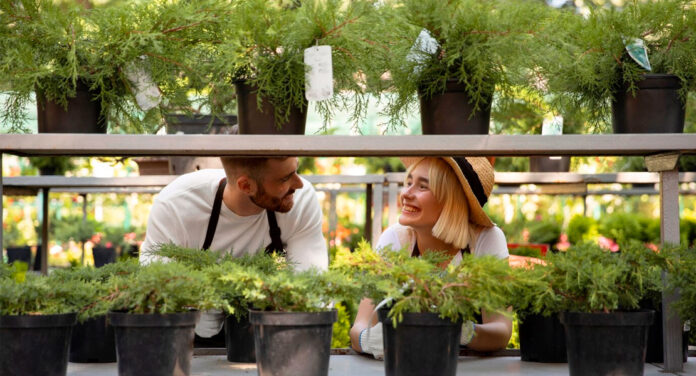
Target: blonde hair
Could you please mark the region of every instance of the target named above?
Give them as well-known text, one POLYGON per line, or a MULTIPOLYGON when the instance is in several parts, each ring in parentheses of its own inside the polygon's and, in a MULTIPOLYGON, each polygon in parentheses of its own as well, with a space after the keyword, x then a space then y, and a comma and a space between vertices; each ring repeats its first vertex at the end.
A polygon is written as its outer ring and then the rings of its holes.
POLYGON ((426 160, 430 162, 428 174, 430 188, 436 199, 442 206, 442 210, 438 219, 432 229, 433 236, 460 249, 466 248, 470 244, 474 242, 479 231, 479 226, 469 221, 469 207, 467 199, 459 181, 451 167, 440 158, 426 158, 410 166, 407 171, 409 173, 420 163, 426 160))

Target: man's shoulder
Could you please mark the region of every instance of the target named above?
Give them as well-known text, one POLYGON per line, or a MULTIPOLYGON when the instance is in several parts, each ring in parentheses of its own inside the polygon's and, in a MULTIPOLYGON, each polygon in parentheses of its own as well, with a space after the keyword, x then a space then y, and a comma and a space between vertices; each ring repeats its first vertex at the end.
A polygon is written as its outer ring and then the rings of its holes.
POLYGON ((210 190, 209 188, 213 182, 217 182, 225 176, 223 169, 204 169, 182 175, 178 177, 161 190, 158 198, 160 199, 176 197, 187 193, 194 192, 197 194, 201 194, 210 190))

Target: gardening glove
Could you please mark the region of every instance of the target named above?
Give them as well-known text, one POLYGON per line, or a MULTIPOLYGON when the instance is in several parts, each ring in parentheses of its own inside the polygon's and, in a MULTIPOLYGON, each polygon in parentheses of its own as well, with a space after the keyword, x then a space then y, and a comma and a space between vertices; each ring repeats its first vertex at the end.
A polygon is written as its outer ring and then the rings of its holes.
POLYGON ((370 328, 363 329, 360 334, 359 339, 359 343, 360 347, 364 353, 372 354, 375 359, 381 360, 384 358, 383 339, 382 324, 381 322, 370 328))
POLYGON ((463 323, 461 331, 460 341, 460 345, 461 345, 465 346, 469 344, 474 337, 476 333, 475 332, 475 323, 471 321, 467 321, 463 323))
POLYGON ((202 337, 207 338, 211 337, 217 334, 222 328, 226 315, 220 310, 215 310, 211 310, 205 311, 201 313, 199 322, 195 325, 195 332, 198 336, 202 337))

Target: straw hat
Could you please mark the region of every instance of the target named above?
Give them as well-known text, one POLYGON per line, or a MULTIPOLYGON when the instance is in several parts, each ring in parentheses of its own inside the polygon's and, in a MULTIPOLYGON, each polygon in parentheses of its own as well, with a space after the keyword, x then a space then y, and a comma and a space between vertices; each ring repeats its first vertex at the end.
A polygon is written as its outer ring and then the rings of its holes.
MULTIPOLYGON (((470 210, 469 217, 469 221, 485 227, 492 227, 494 224, 483 210, 483 206, 486 203, 494 185, 494 171, 490 162, 484 157, 439 157, 451 167, 458 179, 465 194, 470 210)), ((426 157, 405 157, 400 158, 407 168, 423 160, 426 157)))

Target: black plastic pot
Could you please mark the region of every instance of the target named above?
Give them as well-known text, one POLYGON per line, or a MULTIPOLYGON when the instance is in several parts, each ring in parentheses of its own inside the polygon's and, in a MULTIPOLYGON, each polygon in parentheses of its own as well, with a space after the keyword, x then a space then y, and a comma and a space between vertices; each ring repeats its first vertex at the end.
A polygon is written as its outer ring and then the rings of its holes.
POLYGON ((381 309, 378 314, 383 330, 385 372, 386 376, 413 376, 428 375, 455 376, 456 372, 462 321, 454 322, 444 319, 433 313, 405 313, 401 322, 394 329, 391 318, 387 317, 389 310, 381 309))
POLYGON ((114 326, 118 364, 118 372, 120 376, 142 375, 159 376, 189 375, 193 350, 194 327, 201 314, 196 311, 192 312, 169 314, 133 314, 118 312, 109 312, 108 317, 109 323, 114 326))
POLYGON ((635 96, 624 86, 619 89, 612 104, 612 123, 614 133, 683 133, 685 114, 685 105, 679 97, 678 91, 681 87, 681 82, 676 76, 663 74, 645 74, 643 80, 637 82, 635 96))
POLYGON ((76 313, 69 314, 43 315, 0 316, 0 374, 4 376, 55 376, 66 375, 71 334, 71 330, 76 320, 76 313))
POLYGON ((466 91, 465 85, 456 81, 447 81, 445 93, 437 94, 430 97, 419 91, 422 132, 424 134, 489 134, 492 93, 478 111, 474 113, 474 106, 471 102, 471 98, 466 91))
POLYGON ((233 315, 227 315, 225 322, 225 339, 227 354, 227 360, 231 362, 256 363, 254 331, 250 322, 248 315, 240 318, 239 319, 233 315))
POLYGON ((317 376, 328 375, 328 371, 333 324, 337 319, 337 310, 311 313, 303 312, 268 312, 249 310, 249 320, 254 327, 255 349, 257 356, 258 375, 263 376, 279 375, 288 376, 317 376))
POLYGON ((13 263, 17 261, 23 262, 27 264, 29 270, 31 270, 32 265, 31 258, 31 248, 28 246, 19 246, 17 247, 7 247, 6 252, 7 250, 8 263, 13 263))
POLYGON ((564 329, 557 315, 547 316, 527 314, 519 324, 519 330, 520 352, 522 361, 549 363, 563 363, 567 362, 567 355, 564 329))
POLYGON ((105 117, 101 115, 102 110, 101 103, 98 97, 98 93, 89 91, 89 86, 79 80, 76 87, 76 93, 74 97, 68 99, 67 110, 63 108, 60 104, 46 99, 42 92, 37 90, 37 107, 38 129, 38 133, 106 133, 107 127, 105 117))
POLYGON ((529 156, 530 166, 530 172, 568 172, 570 169, 570 156, 563 156, 557 159, 556 158, 552 159, 548 156, 529 156))
POLYGON ((107 323, 106 316, 99 316, 94 318, 89 319, 82 323, 77 323, 72 331, 72 335, 69 360, 76 363, 103 363, 116 362, 116 355, 114 333, 113 328, 107 323))
POLYGON ((114 263, 116 260, 116 252, 115 248, 111 247, 107 247, 95 246, 92 250, 94 261, 95 267, 100 267, 110 263, 114 263))
POLYGON ((237 124, 237 115, 226 115, 218 117, 214 117, 210 115, 193 115, 191 116, 183 114, 166 114, 165 117, 167 125, 167 134, 174 134, 180 133, 187 134, 235 134, 236 130, 233 126, 237 124))
POLYGON ((654 318, 654 311, 593 313, 565 312, 560 313, 560 319, 565 327, 569 369, 570 376, 601 375, 643 375, 647 341, 648 329, 654 318))
POLYGON ((257 96, 258 88, 251 86, 245 82, 241 81, 235 83, 237 97, 239 134, 296 134, 303 135, 305 131, 307 108, 307 103, 301 108, 297 107, 292 109, 287 123, 276 124, 274 113, 274 107, 265 97, 262 101, 261 110, 260 112, 257 102, 257 96))

